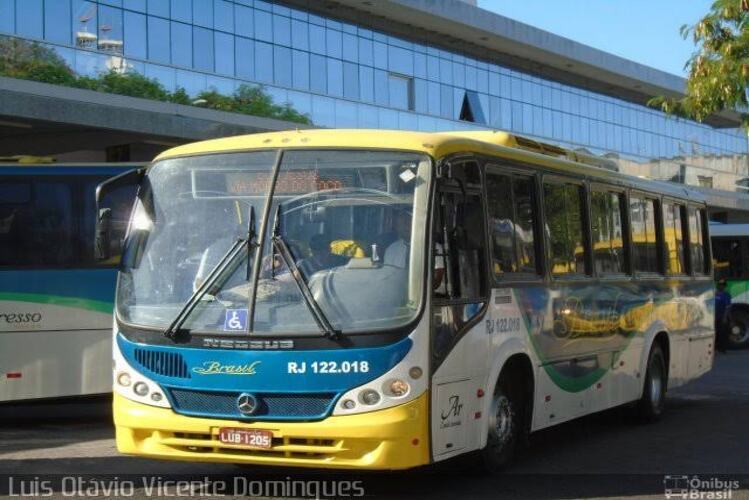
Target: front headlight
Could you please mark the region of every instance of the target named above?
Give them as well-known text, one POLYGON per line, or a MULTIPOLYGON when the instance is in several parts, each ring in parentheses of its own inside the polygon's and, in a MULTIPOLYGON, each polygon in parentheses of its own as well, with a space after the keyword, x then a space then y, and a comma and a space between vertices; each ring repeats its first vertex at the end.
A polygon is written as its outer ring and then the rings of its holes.
POLYGON ((356 404, 352 399, 347 399, 342 401, 341 406, 345 409, 350 410, 354 408, 355 408, 356 404))
POLYGON ((139 403, 166 408, 171 408, 170 404, 160 386, 133 368, 123 357, 115 341, 113 348, 114 374, 114 379, 113 390, 118 394, 128 399, 139 403))
POLYGON ((427 342, 428 338, 426 326, 422 326, 423 331, 414 333, 414 342, 405 357, 388 371, 364 384, 349 390, 342 394, 332 413, 337 416, 359 414, 377 411, 407 403, 423 395, 428 388, 429 379, 422 367, 427 366, 429 353, 427 342))
POLYGON ((409 391, 410 387, 408 383, 400 379, 396 379, 389 382, 386 386, 386 392, 389 396, 394 397, 401 397, 406 395, 409 391))
POLYGON ((137 382, 133 387, 133 392, 137 395, 141 397, 145 397, 148 393, 149 391, 148 386, 146 383, 142 382, 137 382))
POLYGON ((372 406, 378 404, 381 398, 380 394, 376 391, 371 389, 367 389, 360 393, 360 399, 362 403, 372 406))
POLYGON ((131 378, 129 373, 125 372, 119 372, 116 378, 117 383, 121 386, 125 387, 129 387, 131 383, 131 378))

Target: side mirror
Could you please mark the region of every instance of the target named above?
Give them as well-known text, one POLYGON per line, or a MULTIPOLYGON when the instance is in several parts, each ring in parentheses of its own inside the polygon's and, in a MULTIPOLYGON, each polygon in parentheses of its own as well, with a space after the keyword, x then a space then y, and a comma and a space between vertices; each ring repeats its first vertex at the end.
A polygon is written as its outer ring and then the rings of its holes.
POLYGON ((123 188, 139 186, 145 175, 146 169, 144 168, 136 168, 128 171, 106 180, 98 185, 96 189, 96 201, 97 213, 101 206, 102 201, 110 192, 123 188))
MULTIPOLYGON (((112 254, 112 213, 110 208, 100 208, 96 222, 95 237, 95 258, 98 260, 107 260, 111 258, 112 254)), ((118 254, 120 253, 119 249, 114 253, 118 254)))
POLYGON ((134 198, 134 191, 140 187, 146 172, 145 168, 133 169, 106 180, 98 185, 96 189, 96 215, 94 257, 100 261, 114 260, 113 264, 118 264, 123 245, 121 233, 133 203, 127 203, 125 209, 113 199, 122 198, 124 193, 127 199, 134 198), (103 206, 109 204, 115 206, 103 206))

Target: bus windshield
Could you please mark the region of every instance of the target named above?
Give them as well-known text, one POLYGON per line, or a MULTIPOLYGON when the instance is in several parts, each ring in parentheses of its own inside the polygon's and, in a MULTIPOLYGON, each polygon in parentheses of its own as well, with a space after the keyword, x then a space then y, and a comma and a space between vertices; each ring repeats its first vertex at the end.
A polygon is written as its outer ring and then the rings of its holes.
POLYGON ((321 335, 320 315, 336 330, 345 334, 395 328, 411 321, 420 308, 423 292, 424 247, 430 166, 430 158, 419 153, 352 150, 285 150, 274 178, 277 150, 207 155, 158 161, 151 169, 134 210, 118 287, 117 310, 120 318, 132 325, 166 329, 195 291, 208 279, 215 281, 181 327, 194 333, 241 333, 250 331, 259 334, 321 335), (264 243, 258 254, 250 243, 218 277, 209 275, 233 246, 253 229, 250 216, 257 214, 257 230, 267 228, 256 240, 264 243), (260 258, 257 283, 252 281, 256 255, 260 258), (250 307, 255 294, 255 308, 250 307))

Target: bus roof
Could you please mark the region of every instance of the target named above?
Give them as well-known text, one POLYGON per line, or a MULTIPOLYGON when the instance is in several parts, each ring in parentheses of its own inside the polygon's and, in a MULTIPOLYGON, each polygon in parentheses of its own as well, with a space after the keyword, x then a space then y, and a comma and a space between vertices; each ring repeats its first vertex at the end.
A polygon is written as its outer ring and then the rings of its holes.
POLYGON ((148 163, 118 163, 96 162, 62 163, 4 163, 0 162, 0 174, 5 175, 10 175, 19 177, 67 175, 81 176, 92 175, 115 175, 131 169, 142 167, 146 167, 148 163))
POLYGON ((0 161, 0 168, 21 168, 30 170, 42 168, 64 169, 67 168, 93 168, 97 167, 118 168, 134 168, 147 166, 148 162, 75 162, 53 163, 17 163, 0 161))
POLYGON ((470 152, 501 157, 533 164, 563 173, 570 173, 636 188, 645 191, 656 192, 681 198, 687 198, 704 203, 707 197, 702 193, 674 183, 644 179, 620 173, 614 160, 563 148, 506 132, 493 130, 440 132, 432 133, 395 130, 363 129, 306 129, 244 135, 198 142, 175 147, 160 154, 155 160, 203 154, 277 148, 292 149, 337 148, 353 148, 412 151, 425 153, 437 158, 455 153, 470 152))

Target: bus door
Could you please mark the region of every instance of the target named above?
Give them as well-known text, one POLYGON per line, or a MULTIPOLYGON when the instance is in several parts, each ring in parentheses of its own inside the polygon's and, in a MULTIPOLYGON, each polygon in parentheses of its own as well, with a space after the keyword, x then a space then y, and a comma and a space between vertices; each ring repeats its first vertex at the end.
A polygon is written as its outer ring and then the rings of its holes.
POLYGON ((488 285, 486 262, 486 246, 481 174, 478 162, 474 160, 454 161, 443 168, 443 176, 439 180, 434 205, 432 236, 432 305, 432 369, 434 386, 432 411, 433 447, 436 460, 472 445, 468 440, 477 435, 471 427, 475 425, 475 412, 479 411, 479 402, 476 395, 488 358, 487 335, 478 335, 478 324, 485 310, 488 285))

